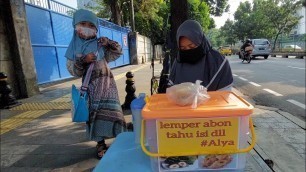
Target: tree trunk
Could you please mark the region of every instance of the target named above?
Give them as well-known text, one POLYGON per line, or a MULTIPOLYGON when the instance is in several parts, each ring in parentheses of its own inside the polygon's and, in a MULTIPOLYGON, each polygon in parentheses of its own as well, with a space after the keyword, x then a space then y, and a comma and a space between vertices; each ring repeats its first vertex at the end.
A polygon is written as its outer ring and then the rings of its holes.
POLYGON ((121 26, 121 12, 118 2, 118 0, 111 0, 110 2, 110 6, 112 15, 111 16, 112 22, 120 26, 121 26))
POLYGON ((272 48, 273 52, 275 50, 276 42, 278 38, 278 37, 280 34, 280 33, 279 31, 276 35, 275 40, 274 38, 273 50, 272 48))
POLYGON ((170 0, 170 7, 171 15, 170 22, 171 26, 170 29, 170 33, 171 45, 168 47, 171 47, 171 56, 172 60, 171 61, 176 58, 178 49, 177 45, 176 36, 177 30, 180 25, 181 24, 186 20, 188 19, 188 4, 187 0, 170 0))

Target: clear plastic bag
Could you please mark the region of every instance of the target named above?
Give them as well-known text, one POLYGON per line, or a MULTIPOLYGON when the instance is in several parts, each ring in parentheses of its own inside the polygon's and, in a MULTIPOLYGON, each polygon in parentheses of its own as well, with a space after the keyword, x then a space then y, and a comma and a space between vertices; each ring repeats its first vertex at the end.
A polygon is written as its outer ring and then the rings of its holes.
POLYGON ((198 107, 196 106, 202 103, 203 103, 209 99, 210 97, 207 92, 207 89, 203 86, 199 84, 203 81, 197 80, 195 84, 190 82, 180 83, 182 84, 175 85, 169 88, 167 88, 166 93, 168 99, 172 102, 180 106, 193 105, 191 106, 193 109, 198 107))

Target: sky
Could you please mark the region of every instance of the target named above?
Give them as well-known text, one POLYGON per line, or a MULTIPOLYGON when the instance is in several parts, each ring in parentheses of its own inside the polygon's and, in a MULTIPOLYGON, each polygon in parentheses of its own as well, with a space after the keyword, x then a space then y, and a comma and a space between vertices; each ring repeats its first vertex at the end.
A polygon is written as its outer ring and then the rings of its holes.
MULTIPOLYGON (((247 1, 251 2, 254 0, 228 0, 228 4, 230 4, 230 7, 229 12, 225 13, 220 17, 213 17, 214 21, 215 19, 216 28, 219 28, 224 25, 225 22, 228 18, 232 20, 234 19, 233 15, 238 7, 240 3, 240 2, 244 2, 247 1)), ((60 2, 67 5, 72 7, 77 8, 77 0, 62 0, 58 1, 60 2)))
POLYGON ((77 0, 58 0, 58 2, 60 2, 71 7, 76 8, 77 8, 77 0))
POLYGON ((249 1, 251 4, 253 0, 228 0, 228 3, 230 6, 229 12, 225 13, 223 13, 223 15, 219 17, 211 17, 214 19, 216 26, 216 28, 219 28, 224 25, 225 21, 229 18, 230 20, 234 20, 234 16, 233 16, 238 7, 240 3, 240 2, 244 2, 249 1))

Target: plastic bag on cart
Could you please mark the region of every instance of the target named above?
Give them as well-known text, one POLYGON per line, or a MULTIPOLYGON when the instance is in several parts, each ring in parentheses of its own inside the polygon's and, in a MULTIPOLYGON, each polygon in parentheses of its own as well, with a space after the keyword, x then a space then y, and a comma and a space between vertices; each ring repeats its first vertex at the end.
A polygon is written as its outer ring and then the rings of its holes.
POLYGON ((176 104, 181 106, 192 105, 191 107, 194 109, 195 107, 196 109, 198 105, 203 103, 209 99, 210 97, 207 92, 207 89, 203 86, 199 84, 203 81, 197 80, 196 83, 187 82, 172 86, 173 87, 167 88, 166 93, 168 99, 172 102, 176 104))

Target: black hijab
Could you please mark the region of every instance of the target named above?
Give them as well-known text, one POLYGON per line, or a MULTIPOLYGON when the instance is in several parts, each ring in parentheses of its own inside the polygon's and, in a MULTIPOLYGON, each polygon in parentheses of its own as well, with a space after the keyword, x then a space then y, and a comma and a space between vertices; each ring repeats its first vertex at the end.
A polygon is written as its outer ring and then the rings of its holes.
POLYGON ((187 20, 181 24, 177 31, 177 37, 176 35, 178 49, 179 47, 179 40, 182 36, 186 37, 193 42, 196 46, 202 46, 203 56, 198 62, 194 64, 184 63, 179 62, 180 57, 178 52, 177 58, 174 62, 172 69, 171 69, 169 85, 174 85, 179 84, 185 82, 190 82, 195 83, 196 80, 204 81, 201 84, 206 87, 208 86, 208 91, 214 91, 225 88, 231 86, 233 79, 231 69, 228 60, 217 51, 212 48, 209 42, 203 33, 201 25, 197 21, 191 20, 187 20))

